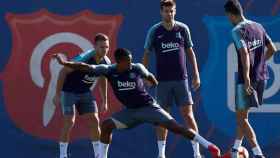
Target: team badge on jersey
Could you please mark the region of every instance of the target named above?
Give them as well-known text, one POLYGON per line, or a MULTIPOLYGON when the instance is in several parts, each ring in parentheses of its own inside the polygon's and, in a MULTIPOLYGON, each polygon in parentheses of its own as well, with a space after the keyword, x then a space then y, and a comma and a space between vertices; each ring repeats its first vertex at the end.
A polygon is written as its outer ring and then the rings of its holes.
POLYGON ((129 74, 129 78, 132 79, 134 79, 136 76, 136 74, 132 72, 129 74))
POLYGON ((182 37, 180 32, 177 32, 176 34, 176 38, 177 38, 181 39, 182 37))
MULTIPOLYGON (((51 13, 46 10, 42 10, 32 13, 17 14, 9 13, 5 16, 12 32, 12 52, 8 63, 5 68, 2 78, 3 82, 3 91, 6 109, 11 119, 18 128, 31 135, 42 138, 57 139, 60 130, 61 114, 60 107, 56 108, 52 101, 55 94, 56 81, 59 73, 62 67, 54 60, 50 58, 53 53, 63 52, 67 51, 67 56, 72 57, 78 53, 93 48, 94 34, 101 32, 109 35, 112 51, 116 48, 117 33, 122 20, 122 16, 106 15, 98 15, 86 10, 70 16, 63 16, 51 13)), ((87 127, 80 125, 78 131, 72 137, 79 138, 83 135, 87 135, 87 127)), ((109 102, 116 102, 115 99, 109 102)), ((114 95, 110 93, 109 95, 114 95)))

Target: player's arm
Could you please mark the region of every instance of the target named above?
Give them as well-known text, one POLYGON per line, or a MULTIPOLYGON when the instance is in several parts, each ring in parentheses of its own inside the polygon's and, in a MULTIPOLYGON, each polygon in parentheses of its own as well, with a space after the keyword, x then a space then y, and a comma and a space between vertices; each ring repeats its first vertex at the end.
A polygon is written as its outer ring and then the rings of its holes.
POLYGON ((193 44, 190 31, 187 25, 185 25, 185 32, 184 41, 185 41, 184 45, 186 54, 187 55, 187 59, 189 60, 192 67, 193 74, 192 83, 192 87, 195 91, 196 90, 200 87, 200 78, 199 73, 198 66, 195 53, 192 47, 193 47, 193 44))
POLYGON ((241 56, 241 60, 243 69, 243 76, 245 84, 245 89, 247 93, 248 94, 250 95, 253 91, 252 86, 251 88, 250 74, 249 76, 250 72, 250 60, 249 53, 246 48, 242 47, 244 48, 240 48, 239 51, 241 56))
POLYGON ((74 70, 72 70, 66 67, 63 67, 59 73, 58 79, 57 80, 56 91, 55 95, 53 99, 53 101, 55 105, 59 105, 60 100, 60 96, 63 86, 65 79, 67 75, 68 74, 74 70))
POLYGON ((149 63, 149 53, 152 51, 153 47, 154 30, 153 26, 148 32, 147 36, 146 37, 144 47, 144 51, 143 55, 142 64, 146 67, 148 67, 149 63))
POLYGON ((145 82, 146 80, 150 86, 154 86, 158 85, 158 82, 154 75, 145 68, 145 66, 139 63, 138 62, 137 66, 141 75, 144 80, 145 78, 145 82))
POLYGON ((192 85, 193 89, 196 90, 200 87, 200 79, 198 67, 197 63, 196 56, 191 46, 190 48, 188 48, 186 49, 187 57, 189 60, 192 67, 193 72, 193 76, 192 85))
POLYGON ((158 84, 158 82, 154 75, 152 73, 148 73, 150 74, 145 78, 147 82, 148 81, 152 86, 157 86, 158 84))
POLYGON ((148 67, 149 63, 149 52, 150 52, 147 48, 146 50, 145 48, 144 53, 142 61, 142 64, 146 67, 148 67))
POLYGON ((108 107, 107 102, 107 90, 108 86, 107 79, 105 76, 101 76, 99 82, 100 82, 99 91, 101 96, 102 102, 102 104, 100 110, 102 112, 106 111, 108 107))
POLYGON ((237 30, 233 30, 232 32, 232 36, 235 46, 240 54, 241 58, 241 62, 243 70, 243 75, 242 73, 244 80, 244 87, 247 94, 250 95, 253 91, 253 89, 251 85, 250 76, 250 58, 246 43, 245 42, 243 38, 241 36, 239 31, 237 30))
POLYGON ((60 64, 64 66, 73 70, 85 71, 86 72, 93 71, 91 70, 95 67, 92 65, 90 65, 82 62, 68 61, 64 59, 58 54, 54 54, 53 57, 56 58, 59 63, 60 64))
POLYGON ((266 34, 265 37, 265 44, 267 48, 267 51, 265 53, 266 57, 265 55, 266 60, 268 60, 273 56, 276 51, 277 53, 277 48, 276 47, 269 36, 266 34))

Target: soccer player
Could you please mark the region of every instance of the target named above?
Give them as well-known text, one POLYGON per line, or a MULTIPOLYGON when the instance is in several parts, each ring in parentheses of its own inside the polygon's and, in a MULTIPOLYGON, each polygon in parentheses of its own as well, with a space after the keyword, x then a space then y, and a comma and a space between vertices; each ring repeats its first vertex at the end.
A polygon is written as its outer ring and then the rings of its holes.
POLYGON ((236 84, 236 92, 235 96, 236 104, 237 133, 235 142, 232 148, 232 155, 236 158, 238 148, 241 146, 244 135, 248 140, 252 148, 255 158, 264 158, 262 151, 257 141, 256 135, 253 129, 248 120, 248 115, 250 107, 257 107, 262 104, 263 100, 263 93, 266 85, 266 81, 268 78, 268 70, 266 62, 276 51, 276 49, 270 38, 261 24, 250 20, 248 20, 244 17, 242 8, 240 4, 237 0, 229 0, 225 3, 224 8, 229 20, 234 26, 232 30, 232 37, 237 51, 238 59, 238 78, 236 84), (265 47, 268 49, 265 52, 265 47))
MULTIPOLYGON (((60 158, 67 158, 67 149, 70 139, 70 133, 73 126, 75 122, 76 115, 76 111, 86 119, 89 129, 90 139, 91 139, 95 155, 97 156, 99 141, 100 133, 98 113, 98 109, 96 103, 95 97, 91 93, 91 87, 93 88, 97 84, 98 78, 94 74, 77 70, 69 69, 68 67, 64 67, 59 74, 56 90, 56 94, 54 98, 54 103, 57 105, 61 104, 62 108, 63 116, 63 126, 61 132, 59 145, 60 149, 60 158)), ((74 61, 84 62, 90 64, 110 64, 110 60, 106 55, 109 50, 109 39, 106 34, 98 33, 95 37, 95 50, 89 50, 75 57, 73 60, 74 61)), ((104 76, 99 78, 100 85, 99 89, 101 95, 102 103, 99 107, 101 112, 106 111, 107 109, 107 80, 104 76)))
MULTIPOLYGON (((157 88, 156 98, 159 103, 165 110, 169 112, 174 100, 176 104, 180 109, 180 112, 189 128, 193 129, 194 131, 198 132, 197 124, 193 114, 193 100, 188 81, 186 63, 186 59, 188 59, 193 70, 192 83, 192 89, 197 90, 200 86, 200 79, 194 50, 192 49, 193 45, 189 28, 186 24, 175 20, 176 8, 175 0, 160 0, 160 12, 162 21, 152 26, 148 32, 144 48, 143 64, 147 67, 149 62, 149 53, 154 51, 156 59, 156 65, 157 79, 159 80, 159 84, 157 88)), ((158 158, 165 158, 165 151, 167 135, 167 130, 163 128, 158 127, 157 130, 158 147, 159 153, 158 158)), ((194 153, 194 158, 201 158, 198 142, 191 141, 194 153)))
POLYGON ((112 131, 115 129, 129 129, 143 123, 150 123, 162 126, 190 140, 201 143, 206 148, 209 150, 213 157, 217 158, 220 157, 220 150, 213 144, 202 137, 196 132, 190 129, 187 129, 181 126, 175 121, 173 117, 160 107, 153 98, 153 97, 148 94, 145 88, 143 79, 147 80, 152 85, 156 85, 159 83, 156 79, 142 64, 138 63, 136 64, 132 63, 132 57, 130 51, 119 47, 114 54, 116 64, 110 65, 90 65, 83 63, 66 61, 58 55, 55 56, 60 64, 75 70, 80 70, 92 73, 96 75, 102 75, 106 76, 113 89, 115 95, 118 99, 126 108, 116 113, 111 117, 103 122, 101 126, 100 151, 100 158, 107 158, 107 154, 112 135, 112 131))

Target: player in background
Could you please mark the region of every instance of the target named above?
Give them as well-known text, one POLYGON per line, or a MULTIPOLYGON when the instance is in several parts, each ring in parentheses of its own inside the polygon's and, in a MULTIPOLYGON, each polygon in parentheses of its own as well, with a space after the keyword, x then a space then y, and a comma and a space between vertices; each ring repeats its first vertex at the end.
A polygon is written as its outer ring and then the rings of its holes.
MULTIPOLYGON (((156 91, 156 98, 159 103, 166 111, 170 112, 170 109, 174 101, 179 108, 180 112, 189 128, 193 129, 194 131, 198 132, 198 129, 196 121, 194 117, 192 105, 193 105, 193 101, 191 92, 188 81, 187 73, 186 60, 188 59, 192 68, 192 89, 197 90, 200 86, 200 78, 195 54, 193 49, 193 45, 189 28, 186 24, 175 20, 176 8, 176 4, 174 0, 160 0, 160 12, 162 20, 157 24, 151 27, 147 35, 144 50, 143 63, 147 68, 149 61, 149 53, 154 51, 156 59, 156 65, 157 79, 160 81, 156 91)), ((159 151, 158 158, 165 158, 165 153, 167 134, 167 130, 158 126, 157 131, 158 149, 159 151)), ((191 141, 194 153, 194 158, 201 158, 198 142, 191 141)))
POLYGON ((249 142, 252 148, 253 153, 256 158, 264 158, 263 153, 258 143, 256 135, 252 126, 250 125, 248 117, 249 109, 252 107, 257 107, 262 104, 263 100, 263 93, 266 85, 266 81, 268 78, 268 70, 266 62, 276 51, 276 49, 269 36, 266 32, 262 25, 256 22, 249 20, 247 20, 244 16, 241 4, 236 0, 229 0, 225 3, 224 8, 229 20, 234 26, 232 30, 232 37, 237 51, 238 61, 238 78, 236 84, 236 92, 235 96, 236 108, 237 132, 236 137, 234 144, 232 148, 232 157, 237 158, 237 149, 241 146, 244 135, 249 142), (267 47, 267 50, 264 48, 267 47))
POLYGON ((70 62, 65 60, 58 55, 55 55, 60 64, 75 70, 79 70, 94 73, 92 74, 106 76, 113 89, 114 94, 118 99, 126 108, 112 115, 112 117, 104 121, 101 126, 100 151, 100 158, 107 158, 108 149, 112 139, 112 131, 115 129, 129 129, 137 126, 143 123, 150 123, 161 126, 170 130, 173 132, 193 141, 198 142, 204 147, 208 149, 214 158, 220 158, 220 149, 213 144, 205 139, 193 130, 184 128, 183 126, 179 125, 173 117, 158 105, 151 95, 149 95, 145 88, 143 78, 152 85, 157 85, 158 82, 152 73, 151 73, 140 63, 136 64, 132 63, 132 56, 130 51, 126 49, 120 48, 115 51, 114 55, 116 64, 110 65, 90 65, 79 62, 70 62))
MULTIPOLYGON (((67 151, 68 145, 70 141, 70 136, 71 130, 75 123, 76 115, 77 111, 86 120, 89 128, 89 133, 92 143, 95 155, 96 158, 98 154, 98 150, 100 134, 98 110, 95 98, 92 94, 91 89, 93 89, 99 80, 100 84, 99 88, 101 96, 102 102, 99 108, 100 112, 103 112, 107 110, 107 79, 104 77, 97 78, 94 74, 71 69, 67 67, 64 67, 59 74, 58 80, 57 81, 56 94, 53 100, 56 105, 61 104, 63 115, 63 128, 62 126, 59 142, 60 154, 60 158, 67 158, 67 151)), ((74 58, 73 61, 84 62, 90 64, 110 64, 110 60, 106 55, 109 50, 109 39, 106 34, 98 33, 95 37, 95 49, 84 52, 74 58)))

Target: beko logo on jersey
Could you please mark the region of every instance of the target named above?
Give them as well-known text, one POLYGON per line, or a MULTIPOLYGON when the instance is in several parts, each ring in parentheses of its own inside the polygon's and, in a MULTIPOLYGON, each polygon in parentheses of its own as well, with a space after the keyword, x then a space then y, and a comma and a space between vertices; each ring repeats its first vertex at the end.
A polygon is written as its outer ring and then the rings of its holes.
POLYGON ((162 49, 166 49, 161 52, 168 52, 176 50, 178 50, 180 46, 179 43, 176 43, 171 42, 167 43, 161 43, 161 45, 162 49))
POLYGON ((127 81, 123 82, 119 81, 117 82, 119 90, 120 91, 127 90, 131 90, 136 88, 136 82, 131 82, 127 81))
POLYGON ((171 42, 167 43, 161 43, 162 48, 165 49, 178 48, 179 48, 179 43, 176 43, 171 42))
POLYGON ((96 77, 92 76, 94 77, 88 76, 90 75, 85 75, 84 80, 83 78, 83 82, 88 83, 93 83, 95 81, 96 77))
POLYGON ((248 42, 248 46, 250 50, 251 51, 257 48, 262 46, 263 44, 262 40, 255 40, 251 42, 251 41, 248 42))

